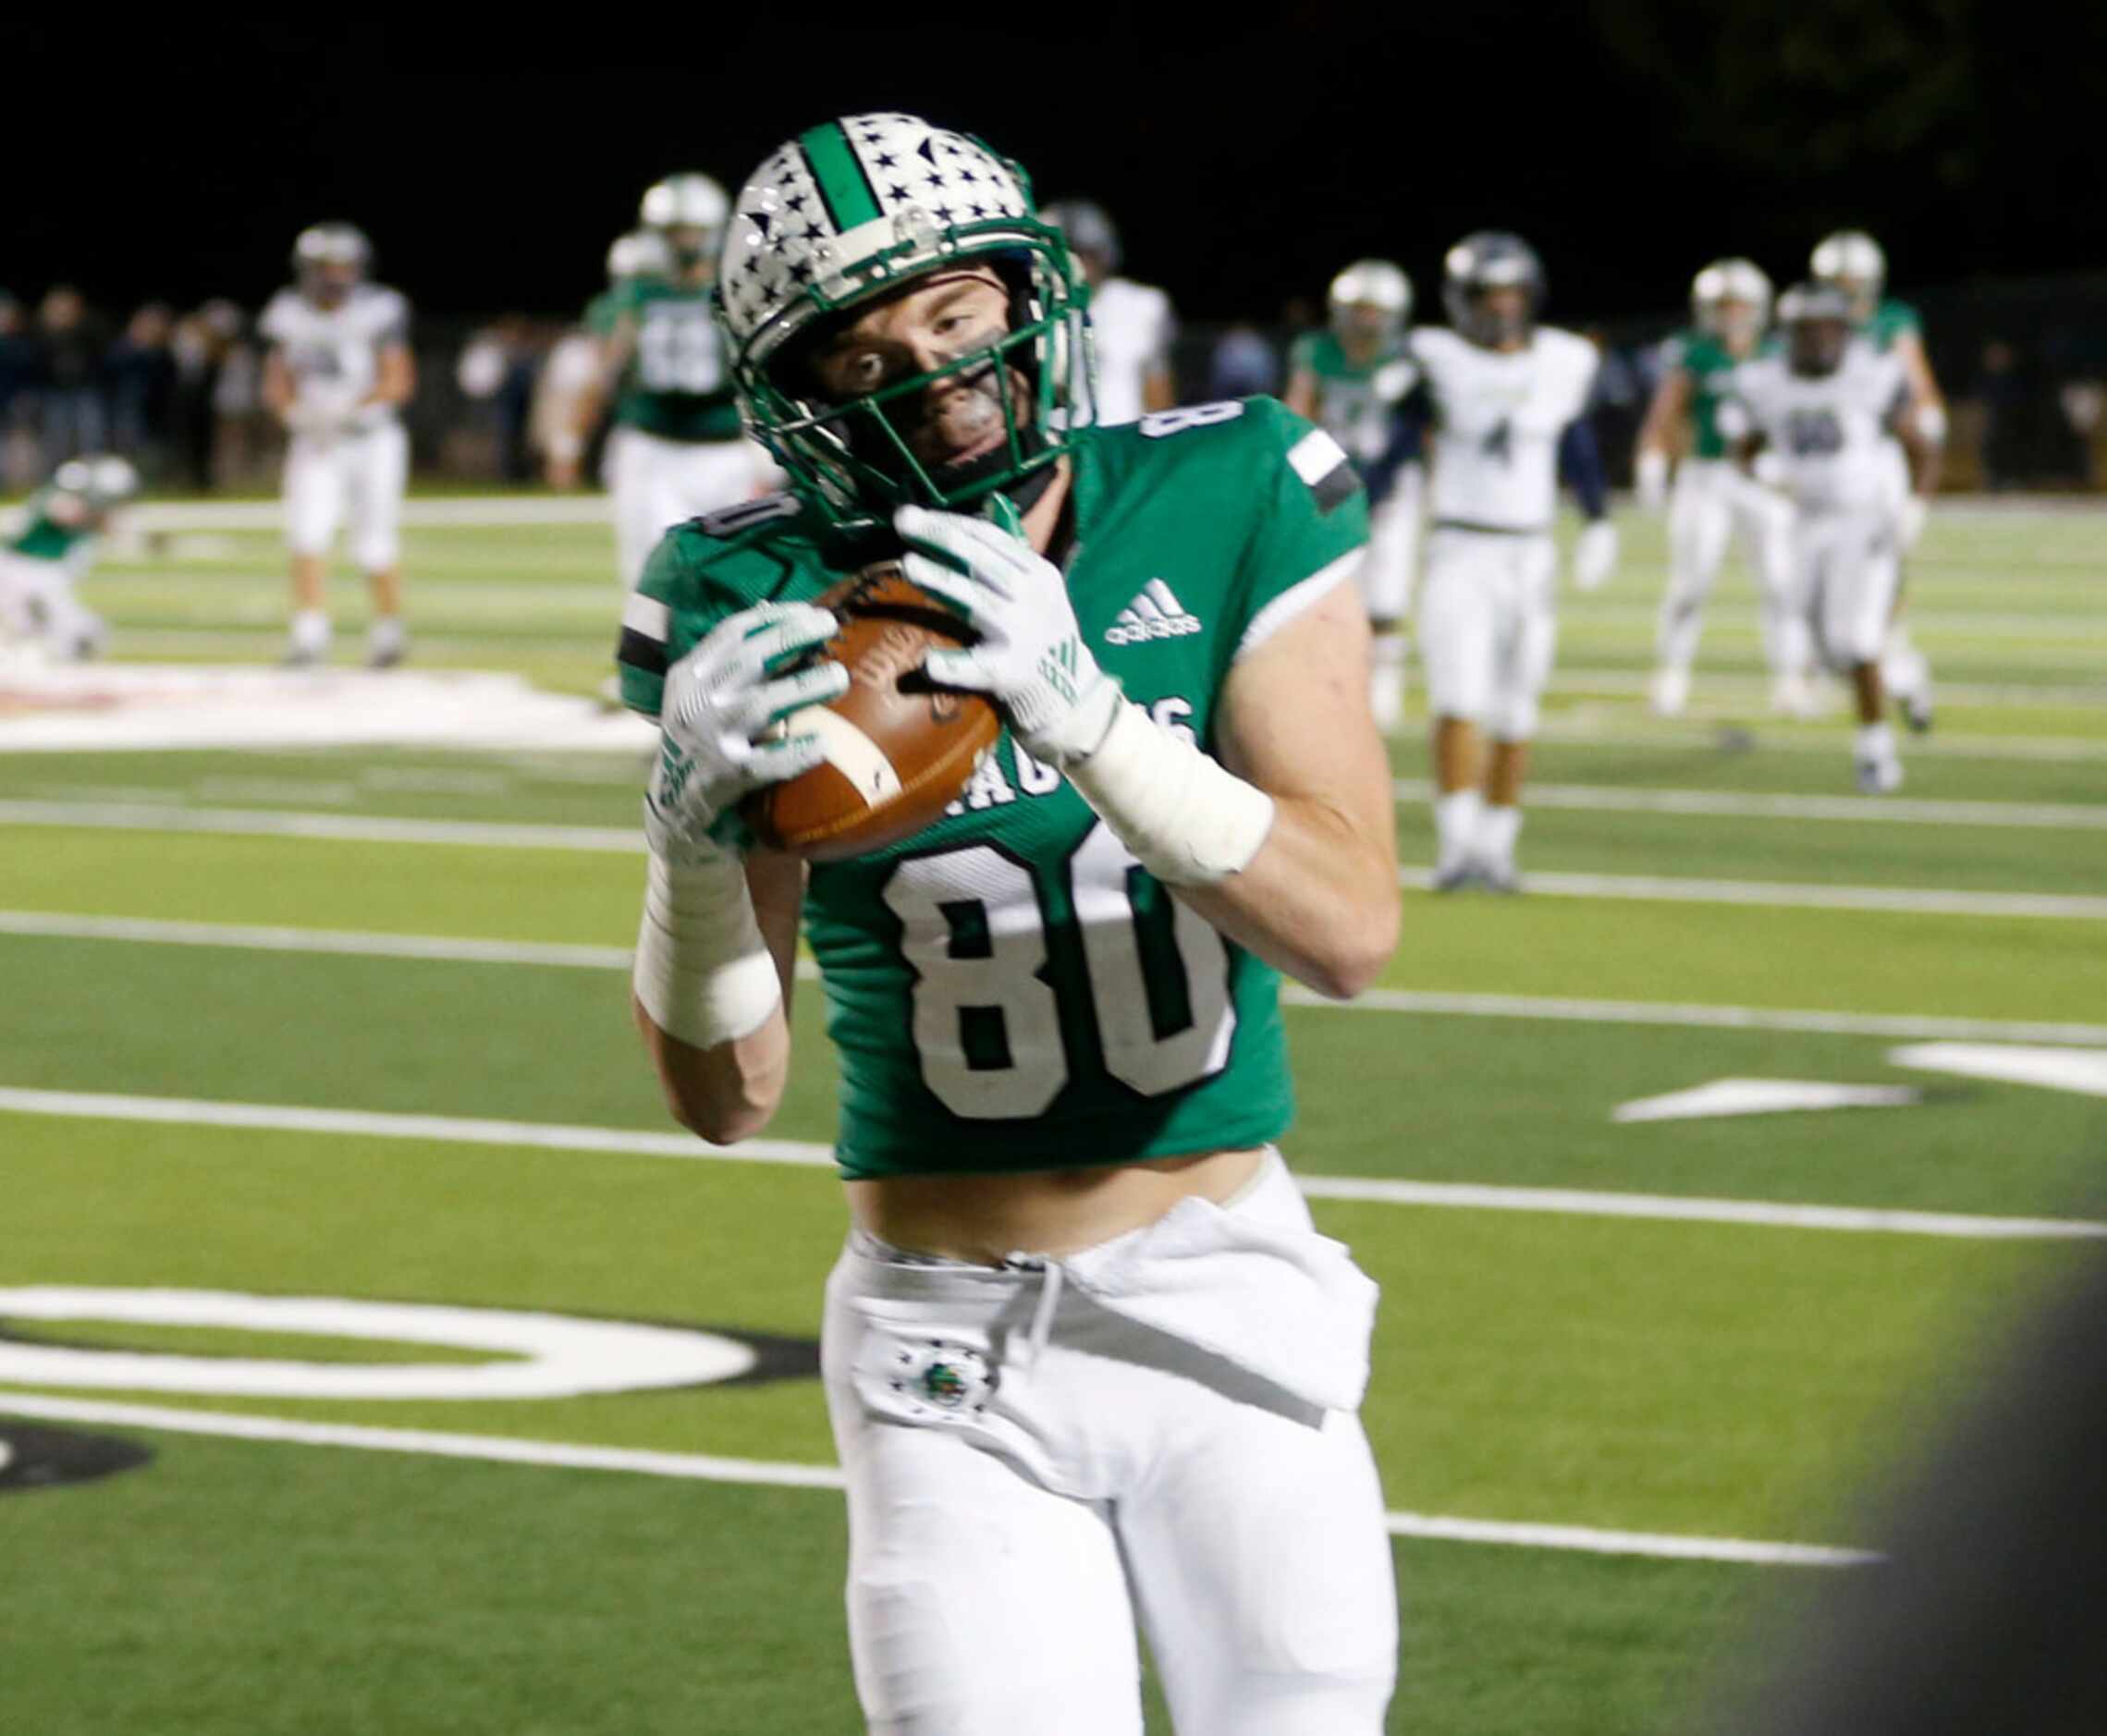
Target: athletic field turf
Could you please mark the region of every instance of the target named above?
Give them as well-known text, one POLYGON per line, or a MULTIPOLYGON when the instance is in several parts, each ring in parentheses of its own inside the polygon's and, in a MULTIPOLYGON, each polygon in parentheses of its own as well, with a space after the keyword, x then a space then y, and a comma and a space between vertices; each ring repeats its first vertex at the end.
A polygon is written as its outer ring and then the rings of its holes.
MULTIPOLYGON (((843 1214, 825 1165, 833 1082, 815 984, 798 997, 792 1089, 765 1142, 714 1153, 669 1126, 627 1019, 625 962, 640 886, 635 747, 370 745, 152 750, 126 743, 127 684, 67 702, 109 750, 6 752, 34 712, 0 684, 0 1730, 31 1733, 822 1732, 855 1729, 839 1597, 845 1531, 811 1344, 843 1214)), ((1751 589, 1733 565, 1713 604, 1690 717, 1657 722, 1641 699, 1662 570, 1659 522, 1628 515, 1625 567, 1601 593, 1570 596, 1523 853, 1527 896, 1438 899, 1418 889, 1432 851, 1418 725, 1396 746, 1405 938, 1379 990, 1347 1009, 1297 1003, 1289 1014, 1303 1112, 1287 1147, 1325 1230, 1348 1240, 1386 1292, 1366 1417, 1384 1470, 1406 1627, 1394 1730, 1552 1736, 1680 1730, 1772 1601, 1850 1568, 1882 1480, 1961 1404, 2015 1314, 2101 1244, 2107 1021, 2107 515, 1954 506, 1938 514, 1911 572, 1911 617, 1942 684, 1938 731, 1905 746, 1908 788, 1887 801, 1855 794, 1843 718, 1782 726, 1764 717, 1751 589)), ((410 531, 414 671, 511 670, 553 691, 589 697, 606 673, 615 608, 609 536, 596 524, 507 520, 486 502, 410 531)), ((88 582, 121 664, 264 665, 277 654, 283 603, 275 535, 239 512, 177 519, 88 582)), ((363 601, 340 580, 340 656, 355 661, 363 601)))

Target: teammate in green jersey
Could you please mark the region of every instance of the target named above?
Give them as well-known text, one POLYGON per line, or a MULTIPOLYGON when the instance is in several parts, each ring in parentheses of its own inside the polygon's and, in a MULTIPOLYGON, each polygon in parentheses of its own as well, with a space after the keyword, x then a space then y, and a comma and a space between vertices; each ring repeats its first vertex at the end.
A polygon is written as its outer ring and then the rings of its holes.
POLYGON ((1286 404, 1332 433, 1353 458, 1368 492, 1371 543, 1357 578, 1374 634, 1371 704, 1378 727, 1387 735, 1402 723, 1405 686, 1405 623, 1410 612, 1424 478, 1418 418, 1406 414, 1404 404, 1419 383, 1419 369, 1407 351, 1404 332, 1413 309, 1411 282, 1402 269, 1389 261, 1361 259, 1337 275, 1329 290, 1329 327, 1297 336, 1290 351, 1286 404))
POLYGON ((107 636, 104 623, 74 596, 74 582, 89 569, 96 543, 117 508, 137 495, 140 479, 129 461, 116 456, 93 456, 67 460, 29 501, 14 532, 0 548, 0 651, 51 661, 82 661, 99 654, 107 636))
POLYGON ((1267 398, 1187 407, 1112 429, 1092 425, 1084 304, 1061 236, 1035 216, 1023 174, 976 141, 900 114, 815 126, 772 154, 740 193, 722 260, 720 306, 748 426, 790 474, 794 491, 677 529, 658 547, 627 616, 620 659, 630 702, 665 725, 645 807, 652 856, 635 976, 636 1016, 675 1116, 713 1142, 750 1137, 768 1122, 791 1060, 786 1015, 800 917, 820 968, 843 1080, 839 1152, 853 1228, 827 1290, 824 1378, 851 1503, 849 1604, 855 1681, 874 1730, 1131 1735, 1141 1730, 1135 1618, 1146 1624, 1181 1731, 1377 1732, 1394 1672, 1395 1602, 1378 1485, 1359 1420, 1375 1288, 1311 1221, 1273 1146, 1292 1114, 1276 972, 1340 996, 1370 984, 1393 947, 1399 916, 1388 770, 1366 703, 1368 625, 1350 580, 1366 534, 1358 479, 1338 443, 1267 398), (811 599, 874 559, 902 556, 907 576, 962 614, 976 639, 925 664, 932 680, 991 696, 1008 728, 951 813, 913 839, 855 860, 814 866, 743 845, 740 798, 841 752, 806 712, 847 685, 839 666, 802 656, 836 625, 811 599))
POLYGON ((1730 258, 1712 262, 1695 275, 1691 294, 1693 324, 1663 346, 1663 374, 1638 435, 1635 475, 1642 506, 1669 508, 1670 572, 1657 630, 1658 662, 1651 686, 1652 707, 1662 715, 1678 715, 1686 705, 1705 603, 1736 534, 1760 594, 1764 649, 1772 678, 1771 710, 1802 716, 1812 707, 1807 675, 1812 654, 1804 620, 1792 597, 1790 503, 1731 462, 1716 415, 1738 365, 1752 359, 1765 344, 1772 300, 1771 281, 1751 260, 1730 258), (1667 484, 1671 458, 1680 449, 1672 500, 1667 484))
POLYGON ((722 187, 705 175, 683 172, 648 188, 640 208, 644 231, 656 238, 665 260, 639 259, 639 269, 619 277, 586 316, 603 327, 601 387, 580 398, 568 462, 557 461, 550 479, 560 486, 576 485, 578 459, 606 403, 612 402, 614 427, 607 443, 606 464, 614 507, 619 567, 626 588, 633 589, 652 547, 668 526, 750 497, 767 481, 766 466, 742 436, 722 337, 711 315, 712 287, 729 205, 722 187))
MULTIPOLYGON (((1841 288, 1851 300, 1857 336, 1879 352, 1895 354, 1908 381, 1908 413, 1917 435, 1937 452, 1942 448, 1947 430, 1946 405, 1925 350, 1921 323, 1914 308, 1885 296, 1886 260, 1876 239, 1861 230, 1832 233, 1817 245, 1811 257, 1811 276, 1841 288)), ((1905 591, 1898 590, 1894 615, 1880 665, 1885 690, 1898 702, 1912 730, 1929 731, 1935 715, 1929 662, 1912 642, 1904 614, 1905 591)), ((1924 494, 1914 486, 1910 460, 1898 442, 1890 439, 1883 449, 1888 494, 1906 568, 1906 556, 1921 537, 1928 518, 1924 494)))

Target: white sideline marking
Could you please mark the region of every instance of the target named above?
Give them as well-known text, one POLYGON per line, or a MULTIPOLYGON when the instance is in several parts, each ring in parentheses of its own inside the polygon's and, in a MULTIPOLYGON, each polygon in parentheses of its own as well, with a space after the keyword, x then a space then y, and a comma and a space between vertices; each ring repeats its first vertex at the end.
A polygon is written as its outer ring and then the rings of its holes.
POLYGON ((2094 1051, 2037 1047, 1991 1046, 1955 1043, 1934 1043, 1897 1048, 1888 1057, 1894 1065, 2043 1087, 2095 1096, 2107 1096, 2107 1056, 2094 1051))
MULTIPOLYGON (((0 1414, 264 1442, 279 1442, 553 1468, 613 1471, 718 1484, 841 1490, 846 1481, 839 1468, 464 1434, 318 1423, 175 1408, 0 1393, 0 1414)), ((1880 1559, 1865 1551, 1814 1545, 1643 1533, 1391 1512, 1385 1516, 1391 1535, 1605 1554, 1763 1565, 1840 1567, 1864 1564, 1880 1559)))
MULTIPOLYGON (((1764 1009, 1734 1006, 1458 994, 1376 988, 1348 1002, 1333 1001, 1292 983, 1282 984, 1282 1003, 1298 1009, 1599 1023, 1621 1023, 1907 1039, 2107 1045, 2107 1025, 1764 1009)), ((37 911, 0 911, 0 935, 503 964, 629 971, 633 961, 630 949, 582 945, 486 940, 388 933, 112 917, 37 911)), ((796 965, 800 980, 818 980, 816 964, 803 958, 796 965)))
POLYGON ((1378 1010, 1413 1014, 1770 1031, 1795 1033, 1932 1039, 2034 1041, 2107 1045, 2107 1025, 1763 1009, 1735 1006, 1371 989, 1350 1002, 1331 1001, 1292 983, 1282 985, 1282 1002, 1292 1006, 1348 1011, 1378 1010))
MULTIPOLYGON (((1554 897, 1708 903, 1782 908, 1850 910, 1926 914, 2092 921, 2107 921, 2107 896, 2046 895, 1932 889, 1550 872, 1529 872, 1522 877, 1528 892, 1554 897)), ((1425 888, 1431 886, 1432 870, 1411 866, 1400 870, 1401 884, 1425 888)))
MULTIPOLYGON (((271 810, 178 809, 147 804, 103 805, 0 800, 0 825, 271 836, 348 841, 577 850, 596 853, 642 854, 645 849, 641 828, 431 821, 271 810)), ((1531 890, 1552 896, 1988 916, 2107 921, 2107 897, 2049 895, 1542 872, 1525 876, 1531 890)), ((1430 867, 1401 867, 1400 884, 1424 887, 1431 884, 1430 867)))
POLYGON ((501 941, 375 932, 75 915, 0 910, 0 934, 352 956, 628 971, 633 962, 631 949, 583 945, 501 941))
MULTIPOLYGON (((2096 764, 2103 751, 2100 740, 2067 737, 2013 737, 1951 735, 1942 729, 1933 737, 1909 744, 1910 757, 2004 761, 2096 764)), ((1647 731, 1608 727, 1580 721, 1577 712, 1563 718, 1555 715, 1546 719, 1538 739, 1553 744, 1664 752, 1720 750, 1721 730, 1731 726, 1726 718, 1711 728, 1661 725, 1647 731)), ((1833 734, 1793 734, 1784 729, 1756 727, 1757 743, 1762 752, 1818 753, 1833 761, 1839 754, 1839 740, 1833 734)))
MULTIPOLYGON (((1688 789, 1631 789, 1596 785, 1531 784, 1526 792, 1527 807, 1684 815, 1977 826, 2107 830, 2107 801, 2097 805, 1754 794, 1688 789)), ((1431 787, 1426 780, 1400 779, 1392 787, 1397 799, 1416 801, 1431 799, 1431 787)), ((2107 758, 2107 745, 2098 751, 2107 758)))
MULTIPOLYGON (((816 1143, 755 1139, 728 1147, 710 1147, 691 1134, 475 1119, 9 1088, 0 1088, 0 1111, 31 1115, 584 1151, 696 1161, 749 1161, 814 1168, 833 1168, 832 1148, 816 1143)), ((1296 1180, 1307 1197, 1434 1207, 1760 1226, 1852 1232, 1902 1233, 1981 1240, 2107 1238, 2107 1222, 1993 1216, 1603 1192, 1301 1175, 1296 1180)))
POLYGON ((1691 1089, 1625 1102, 1613 1109, 1611 1119, 1614 1123, 1636 1123, 1858 1107, 1909 1106, 1921 1103, 1921 1095, 1914 1087, 1856 1085, 1822 1082, 1738 1078, 1722 1078, 1691 1089))
MULTIPOLYGON (((570 496, 412 497, 401 503, 400 522, 405 526, 423 528, 493 528, 512 526, 606 525, 611 518, 611 503, 606 495, 584 495, 570 496)), ((235 502, 203 501, 144 503, 129 511, 129 529, 135 532, 201 530, 281 530, 284 507, 276 501, 235 502)))

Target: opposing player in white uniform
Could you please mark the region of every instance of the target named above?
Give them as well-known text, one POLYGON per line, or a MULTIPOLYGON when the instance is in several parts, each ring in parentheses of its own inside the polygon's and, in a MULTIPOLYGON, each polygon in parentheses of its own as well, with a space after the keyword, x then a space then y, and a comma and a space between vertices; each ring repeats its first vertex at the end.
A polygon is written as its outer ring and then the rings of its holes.
POLYGON ((1101 426, 1121 424, 1174 406, 1177 397, 1170 367, 1170 349, 1176 334, 1176 317, 1166 291, 1118 275, 1122 248, 1115 226, 1103 208, 1086 200, 1067 200, 1049 204, 1043 214, 1063 232, 1091 289, 1089 313, 1096 371, 1096 422, 1101 426))
POLYGON ((1599 456, 1584 415, 1599 361, 1596 348, 1578 335, 1536 324, 1545 281, 1535 250, 1511 233, 1480 230, 1450 250, 1443 295, 1452 328, 1418 327, 1411 334, 1411 351, 1422 371, 1434 437, 1429 492, 1431 522, 1419 611, 1421 654, 1428 682, 1439 853, 1434 885, 1442 891, 1477 885, 1506 892, 1519 889, 1514 859, 1528 750, 1555 645, 1553 519, 1562 468, 1590 520, 1574 545, 1574 578, 1591 591, 1607 580, 1618 555, 1599 456))
POLYGON ((1790 508, 1782 495, 1753 482, 1729 458, 1717 426, 1717 409, 1735 368, 1759 352, 1770 321, 1773 289, 1767 275, 1750 260, 1731 257, 1710 263, 1693 279, 1693 326, 1667 340, 1661 378, 1638 437, 1635 469, 1639 501, 1649 507, 1669 505, 1670 574, 1657 629, 1658 663, 1651 688, 1652 707, 1662 715, 1679 715, 1686 705, 1706 601, 1736 535, 1759 590, 1764 649, 1772 678, 1771 709, 1804 715, 1811 702, 1805 677, 1811 654, 1800 616, 1791 605, 1790 508), (1668 469, 1677 451, 1672 498, 1668 495, 1668 469))
MULTIPOLYGON (((1814 280, 1838 288, 1849 299, 1856 334, 1879 352, 1893 354, 1904 370, 1909 387, 1911 421, 1916 434, 1934 449, 1934 467, 1947 434, 1945 404, 1924 348, 1920 318, 1909 305, 1884 296, 1887 261, 1878 242, 1864 231, 1840 231, 1826 238, 1814 250, 1809 267, 1814 280)), ((1898 586, 1896 612, 1883 653, 1883 681, 1914 731, 1929 731, 1934 716, 1929 664, 1913 642, 1902 609, 1902 589, 1898 586)), ((1894 506, 1901 556, 1905 558, 1921 536, 1928 516, 1928 493, 1913 492, 1910 461, 1898 443, 1889 441, 1881 454, 1890 497, 1894 506)))
POLYGON ((276 294, 258 327, 271 346, 264 365, 263 398, 289 432, 283 491, 294 597, 288 663, 307 666, 325 657, 332 634, 324 593, 326 558, 339 529, 349 522, 350 555, 370 580, 374 608, 366 661, 376 668, 399 663, 407 649, 401 609, 398 528, 408 465, 408 443, 398 413, 414 394, 417 380, 408 336, 409 304, 398 291, 365 281, 372 252, 364 234, 347 223, 324 223, 302 231, 294 248, 295 285, 276 294))
POLYGON ((1419 370, 1406 351, 1404 331, 1413 307, 1411 281, 1401 268, 1389 261, 1362 259, 1335 276, 1329 292, 1329 329, 1304 334, 1292 346, 1285 403, 1328 430, 1346 451, 1363 479, 1370 503, 1370 541, 1357 576, 1374 635, 1370 706, 1383 733, 1394 732, 1402 720, 1405 688, 1405 621, 1410 610, 1425 475, 1420 451, 1421 418, 1404 409, 1419 381, 1419 370))
POLYGON ((1806 284, 1787 292, 1779 304, 1786 350, 1743 364, 1721 410, 1721 427, 1746 470, 1766 446, 1774 453, 1795 513, 1794 544, 1795 593, 1810 624, 1816 648, 1832 672, 1850 680, 1856 703, 1856 765, 1859 788, 1868 794, 1899 789, 1903 776, 1892 728, 1885 720, 1880 659, 1899 581, 1899 512, 1883 448, 1892 435, 1908 454, 1917 491, 1929 489, 1937 451, 1917 428, 1905 372, 1898 359, 1854 339, 1852 309, 1841 290, 1806 284))

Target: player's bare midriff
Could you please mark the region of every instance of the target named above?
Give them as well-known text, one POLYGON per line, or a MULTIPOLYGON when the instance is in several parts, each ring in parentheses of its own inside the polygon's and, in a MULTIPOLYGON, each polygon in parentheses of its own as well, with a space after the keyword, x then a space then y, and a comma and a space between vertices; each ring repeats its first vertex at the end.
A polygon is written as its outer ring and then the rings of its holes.
POLYGON ((1197 1196, 1221 1204, 1233 1197, 1259 1173, 1267 1148, 1237 1148, 1105 1167, 998 1174, 945 1173, 848 1181, 851 1212, 862 1229, 903 1250, 994 1265, 1016 1253, 1070 1254, 1153 1223, 1184 1198, 1197 1196))

